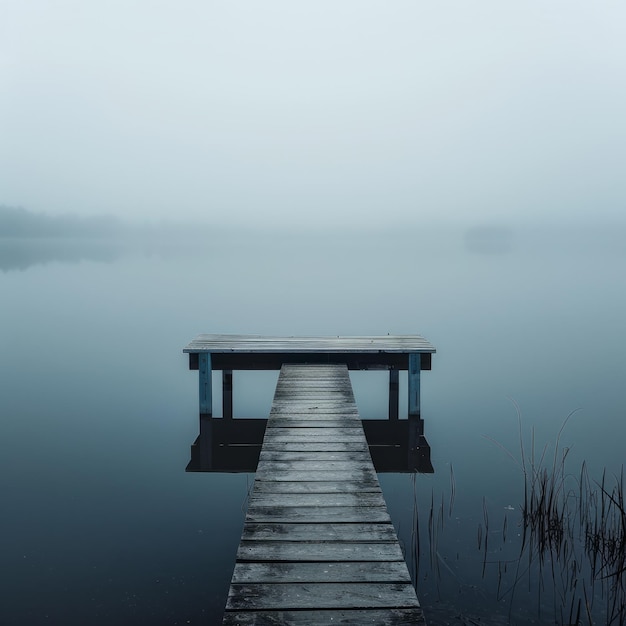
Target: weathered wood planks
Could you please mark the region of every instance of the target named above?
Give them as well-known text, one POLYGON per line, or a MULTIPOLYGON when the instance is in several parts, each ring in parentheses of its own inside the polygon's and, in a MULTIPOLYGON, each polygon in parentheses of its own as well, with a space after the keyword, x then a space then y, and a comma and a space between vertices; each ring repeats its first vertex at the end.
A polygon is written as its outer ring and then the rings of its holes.
MULTIPOLYGON (((206 352, 212 355, 214 369, 220 370, 257 369, 279 369, 286 363, 296 364, 301 363, 344 364, 351 370, 391 368, 405 370, 409 369, 409 354, 418 355, 421 369, 427 370, 431 369, 432 354, 436 351, 432 344, 418 335, 295 337, 202 334, 193 339, 183 350, 189 354, 190 369, 199 369, 199 355, 206 352)), ((227 384, 228 396, 232 387, 227 384)))
POLYGON ((226 614, 223 622, 224 626, 282 626, 286 624, 294 626, 329 626, 338 624, 352 626, 378 625, 393 626, 412 626, 416 624, 423 624, 423 613, 419 607, 409 609, 353 610, 310 610, 288 611, 277 610, 257 612, 234 611, 226 614))
POLYGON ((249 505, 225 611, 224 624, 424 624, 423 616, 373 467, 345 365, 284 365, 279 378, 249 505))
POLYGON ((379 562, 374 569, 369 562, 347 561, 345 562, 312 562, 290 563, 270 562, 266 563, 248 562, 237 563, 233 576, 233 582, 239 584, 263 583, 269 579, 279 579, 284 583, 296 582, 301 583, 320 583, 327 582, 329 578, 336 582, 348 582, 352 583, 363 582, 375 583, 392 582, 411 582, 404 562, 379 562))
POLYGON ((423 352, 432 353, 436 350, 427 340, 418 335, 351 336, 300 337, 290 337, 243 335, 200 334, 185 348, 185 352, 204 351, 213 353, 252 352, 260 353, 267 352, 291 352, 306 353, 329 352, 344 353, 407 352, 423 352))

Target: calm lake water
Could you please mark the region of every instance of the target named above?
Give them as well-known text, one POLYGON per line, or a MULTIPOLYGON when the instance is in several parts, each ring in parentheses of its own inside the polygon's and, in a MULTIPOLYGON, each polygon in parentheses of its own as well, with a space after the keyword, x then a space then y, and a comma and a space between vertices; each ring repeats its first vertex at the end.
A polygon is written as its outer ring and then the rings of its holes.
MULTIPOLYGON (((536 582, 521 582, 513 598, 498 588, 500 555, 514 563, 524 474, 504 448, 520 459, 520 435, 515 402, 522 413, 522 437, 529 455, 532 429, 535 448, 553 454, 555 438, 567 415, 578 408, 560 435, 575 474, 585 459, 591 476, 599 477, 604 467, 618 473, 624 461, 626 365, 626 241, 621 230, 477 230, 288 235, 267 233, 195 239, 187 244, 24 241, 0 241, 0 474, 2 501, 0 544, 4 574, 1 625, 159 625, 220 623, 253 474, 193 474, 184 472, 197 431, 197 372, 189 372, 182 348, 201 332, 292 335, 421 333, 437 347, 432 371, 423 373, 423 414, 435 475, 380 475, 389 510, 417 580, 418 594, 431 624, 554 623, 554 608, 566 602, 547 586, 538 594, 536 582), (421 529, 419 568, 415 562, 415 502, 421 529), (483 538, 493 535, 486 559, 483 538), (505 515, 509 536, 502 535, 505 515)), ((263 417, 269 412, 276 374, 235 373, 235 415, 263 417)), ((386 376, 378 373, 352 374, 358 406, 364 419, 386 415, 386 376)))

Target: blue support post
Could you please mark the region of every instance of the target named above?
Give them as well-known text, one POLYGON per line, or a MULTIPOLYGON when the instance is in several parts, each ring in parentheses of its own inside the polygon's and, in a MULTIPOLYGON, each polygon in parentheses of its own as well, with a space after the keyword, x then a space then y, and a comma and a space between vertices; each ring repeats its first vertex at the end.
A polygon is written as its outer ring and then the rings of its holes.
POLYGON ((409 354, 408 375, 408 423, 409 430, 408 435, 409 439, 408 444, 408 467, 418 467, 418 460, 420 437, 423 433, 423 423, 420 416, 420 386, 421 354, 419 353, 409 354))
POLYGON ((211 356, 208 352, 198 353, 199 388, 200 433, 198 441, 200 453, 199 464, 203 471, 209 471, 212 467, 212 379, 211 356))
POLYGON ((408 391, 409 395, 408 410, 409 416, 420 416, 420 382, 421 360, 421 353, 414 353, 409 354, 408 377, 408 391))
POLYGON ((212 417, 212 381, 211 358, 210 352, 198 353, 199 377, 199 411, 201 416, 212 417))

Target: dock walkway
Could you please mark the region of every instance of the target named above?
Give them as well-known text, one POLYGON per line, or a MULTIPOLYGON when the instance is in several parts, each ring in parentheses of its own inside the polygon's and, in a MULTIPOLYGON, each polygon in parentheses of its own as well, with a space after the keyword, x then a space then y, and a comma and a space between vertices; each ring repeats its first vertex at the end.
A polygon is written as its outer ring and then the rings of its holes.
POLYGON ((374 469, 345 364, 284 364, 281 370, 264 439, 227 602, 223 623, 229 626, 259 624, 425 624, 424 619, 374 469))

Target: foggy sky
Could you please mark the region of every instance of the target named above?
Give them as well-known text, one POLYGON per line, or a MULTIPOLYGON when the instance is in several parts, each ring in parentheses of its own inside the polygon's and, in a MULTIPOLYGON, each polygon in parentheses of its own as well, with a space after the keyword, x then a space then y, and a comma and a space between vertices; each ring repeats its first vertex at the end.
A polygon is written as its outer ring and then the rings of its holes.
POLYGON ((183 218, 235 224, 279 221, 284 224, 415 223, 433 219, 455 222, 581 219, 612 220, 625 214, 626 112, 626 4, 617 0, 432 1, 300 0, 146 1, 4 0, 0 5, 0 204, 53 213, 112 214, 144 219, 183 218))

